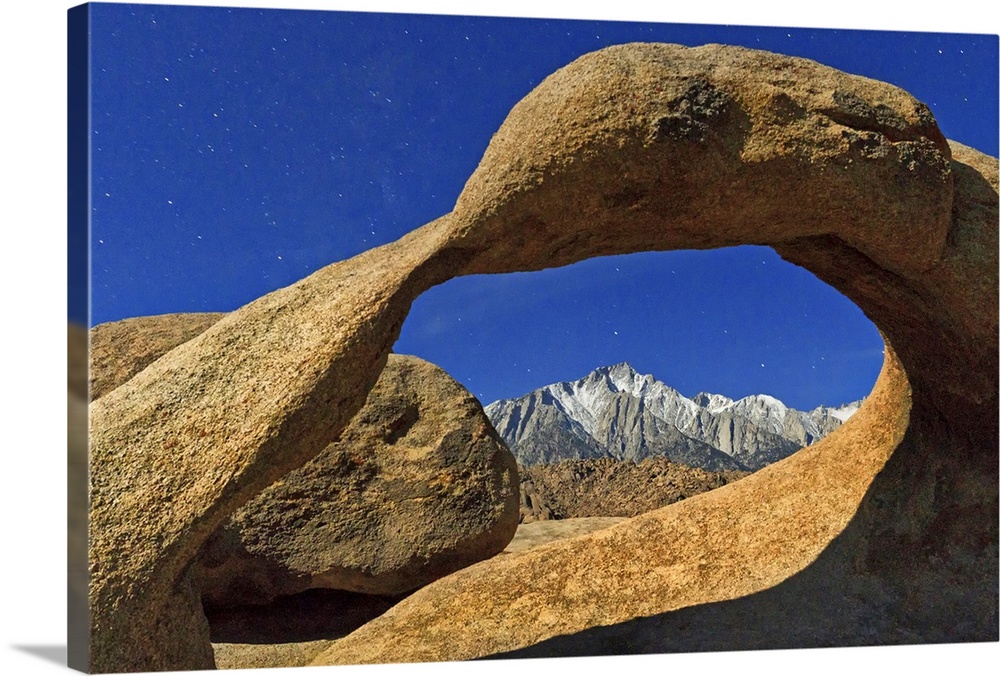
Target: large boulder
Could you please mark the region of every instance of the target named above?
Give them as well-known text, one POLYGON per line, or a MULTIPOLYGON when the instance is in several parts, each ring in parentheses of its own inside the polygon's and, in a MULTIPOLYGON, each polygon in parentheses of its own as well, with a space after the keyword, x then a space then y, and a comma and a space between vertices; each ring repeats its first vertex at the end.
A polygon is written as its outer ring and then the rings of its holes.
POLYGON ((440 369, 418 358, 393 354, 362 408, 338 442, 330 445, 311 461, 278 481, 241 509, 210 538, 199 560, 203 599, 214 606, 266 603, 277 597, 315 588, 338 589, 380 595, 400 595, 502 551, 514 535, 518 520, 516 461, 488 422, 477 399, 440 369))
MULTIPOLYGON (((997 639, 998 302, 997 161, 944 140, 927 106, 891 85, 844 74, 807 60, 730 47, 640 44, 612 47, 583 57, 546 79, 511 111, 450 213, 390 244, 333 265, 238 309, 91 404, 90 562, 91 670, 142 671, 211 667, 214 660, 191 566, 207 539, 247 501, 336 441, 374 386, 414 297, 455 275, 531 270, 632 251, 767 244, 845 293, 878 325, 886 339, 886 362, 876 388, 858 413, 831 437, 746 479, 588 535, 476 564, 429 585, 319 655, 317 663, 464 659, 536 648, 569 655, 592 649, 659 650, 673 647, 694 615, 700 637, 725 636, 749 616, 782 622, 783 636, 802 645, 997 639)), ((752 633, 737 645, 754 646, 752 633)))
MULTIPOLYGON (((516 531, 518 474, 515 460, 485 416, 478 401, 443 370, 416 357, 392 354, 365 404, 339 440, 301 468, 287 475, 233 515, 208 541, 199 559, 198 577, 204 601, 213 606, 266 604, 278 597, 317 587, 391 596, 409 592, 433 580, 502 551, 516 531)), ((221 313, 179 313, 126 319, 96 326, 90 331, 92 360, 97 366, 91 383, 99 383, 103 395, 172 349, 198 335, 225 316, 221 313)))

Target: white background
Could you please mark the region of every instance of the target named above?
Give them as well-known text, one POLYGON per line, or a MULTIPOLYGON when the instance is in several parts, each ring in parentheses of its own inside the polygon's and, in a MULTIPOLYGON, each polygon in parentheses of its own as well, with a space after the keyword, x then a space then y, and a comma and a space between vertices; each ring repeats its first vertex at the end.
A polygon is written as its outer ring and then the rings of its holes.
MULTIPOLYGON (((0 240, 3 303, 2 418, 6 442, 2 497, 3 533, 0 662, 6 675, 63 673, 65 638, 65 355, 66 165, 65 60, 66 10, 77 3, 41 0, 34 2, 5 2, 2 11, 2 153, 3 171, 0 240)), ((693 23, 998 33, 997 11, 981 0, 949 0, 938 5, 845 0, 833 3, 793 2, 731 2, 651 3, 647 0, 580 1, 530 0, 291 1, 239 2, 223 1, 171 3, 267 7, 634 20, 693 23)), ((567 670, 656 673, 668 670, 703 674, 740 672, 757 673, 861 674, 892 670, 910 674, 940 674, 955 671, 994 669, 1000 662, 1000 643, 988 644, 602 658, 396 666, 230 672, 242 674, 465 674, 549 673, 567 670)))

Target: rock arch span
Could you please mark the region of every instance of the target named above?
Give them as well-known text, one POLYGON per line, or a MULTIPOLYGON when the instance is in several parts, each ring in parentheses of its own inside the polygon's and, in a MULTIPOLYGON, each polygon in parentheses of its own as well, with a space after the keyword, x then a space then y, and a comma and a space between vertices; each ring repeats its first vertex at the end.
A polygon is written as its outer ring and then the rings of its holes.
MULTIPOLYGON (((995 640, 997 635, 997 160, 945 141, 925 105, 889 85, 840 73, 813 62, 732 47, 635 44, 595 51, 552 75, 511 111, 451 212, 393 243, 331 266, 247 305, 157 361, 91 405, 90 564, 91 670, 142 671, 211 667, 207 629, 187 570, 204 540, 235 509, 274 480, 313 457, 346 426, 380 371, 414 297, 455 275, 539 269, 602 254, 766 243, 840 290, 866 312, 887 338, 887 361, 870 400, 849 425, 805 454, 777 464, 711 497, 686 501, 615 528, 521 555, 566 563, 563 573, 524 580, 516 593, 526 612, 511 614, 501 587, 492 587, 498 606, 479 605, 459 641, 451 627, 462 599, 481 598, 483 566, 507 580, 503 561, 482 563, 426 588, 321 655, 318 663, 470 658, 517 649, 596 627, 626 628, 633 618, 658 616, 775 588, 812 565, 823 564, 849 584, 859 619, 870 610, 900 629, 887 640, 995 640), (711 547, 708 551, 673 545, 686 537, 711 547), (588 576, 571 562, 591 559, 588 576), (451 601, 435 612, 427 598, 451 601), (625 547, 636 556, 611 557, 625 547)), ((816 634, 836 641, 835 628, 814 627, 816 634)), ((840 591, 818 586, 819 600, 840 591)))

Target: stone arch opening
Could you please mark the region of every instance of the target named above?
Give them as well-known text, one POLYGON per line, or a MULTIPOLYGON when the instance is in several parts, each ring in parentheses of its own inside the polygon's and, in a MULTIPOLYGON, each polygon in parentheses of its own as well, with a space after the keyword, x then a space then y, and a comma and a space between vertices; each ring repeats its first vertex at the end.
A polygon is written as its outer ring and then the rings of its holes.
MULTIPOLYGON (((509 651, 601 623, 628 634, 630 619, 746 596, 779 585, 816 560, 828 561, 841 580, 850 580, 854 607, 890 618, 896 632, 867 640, 994 640, 997 633, 997 161, 944 140, 926 106, 888 85, 846 75, 804 60, 718 46, 625 45, 588 55, 552 75, 512 110, 450 213, 391 244, 334 265, 239 309, 91 405, 91 668, 97 671, 149 671, 212 666, 206 631, 202 633, 187 567, 208 535, 243 502, 314 455, 343 429, 377 379, 414 298, 454 276, 547 268, 598 255, 764 243, 845 294, 869 315, 887 339, 886 361, 870 402, 834 437, 787 462, 723 489, 558 547, 469 569, 447 582, 432 583, 319 656, 315 664, 466 659, 509 651), (851 537, 835 557, 824 552, 849 523, 851 537), (626 570, 614 566, 623 547, 634 553, 626 570), (137 449, 135 463, 122 463, 121 448, 137 449), (243 414, 233 420, 234 396, 243 414), (748 497, 762 510, 747 512, 748 497)), ((834 642, 866 630, 863 622, 836 626, 807 613, 811 632, 834 642)), ((840 596, 840 585, 815 586, 814 606, 840 596)))
POLYGON ((415 300, 393 349, 398 353, 414 354, 442 366, 487 405, 497 399, 514 397, 551 383, 575 379, 596 368, 626 361, 689 396, 708 391, 738 398, 753 394, 768 394, 802 410, 845 403, 868 395, 881 367, 883 342, 876 328, 853 302, 803 268, 788 264, 767 247, 747 246, 708 251, 649 252, 589 259, 561 268, 524 273, 456 278, 432 288, 415 300), (806 382, 800 389, 790 386, 796 372, 806 382), (792 350, 800 350, 783 365, 780 360, 792 350), (836 380, 850 380, 850 385, 838 386, 836 380), (492 377, 501 383, 483 383, 492 377))
POLYGON ((767 247, 747 246, 710 251, 649 252, 590 259, 561 268, 527 273, 456 278, 427 291, 413 303, 393 352, 416 355, 442 367, 475 394, 523 469, 522 483, 535 474, 534 487, 553 471, 543 467, 562 460, 657 460, 645 468, 619 465, 618 487, 606 486, 589 472, 606 466, 582 463, 586 484, 566 486, 552 475, 553 486, 542 492, 563 496, 577 506, 553 507, 555 516, 622 516, 645 511, 739 475, 708 479, 700 471, 753 472, 829 435, 869 394, 882 367, 885 346, 876 328, 852 302, 805 270, 787 263, 767 247), (690 491, 670 491, 631 503, 618 497, 608 503, 595 497, 643 482, 644 472, 670 471, 692 478, 690 491), (625 371, 639 379, 656 378, 655 390, 632 392, 622 378, 625 371), (588 507, 569 495, 587 487, 596 502, 588 507), (541 389, 558 384, 554 400, 541 389), (676 470, 659 459, 679 464, 676 470))

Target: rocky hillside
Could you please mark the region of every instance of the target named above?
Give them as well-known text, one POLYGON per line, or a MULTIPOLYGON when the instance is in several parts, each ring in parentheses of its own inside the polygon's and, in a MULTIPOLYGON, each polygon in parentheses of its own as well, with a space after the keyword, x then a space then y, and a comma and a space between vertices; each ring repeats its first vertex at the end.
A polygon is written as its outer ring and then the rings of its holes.
POLYGON ((486 407, 487 414, 522 466, 529 466, 569 459, 610 458, 635 461, 660 456, 681 464, 713 471, 754 471, 783 458, 831 433, 858 409, 860 401, 836 408, 822 407, 806 412, 796 410, 767 395, 755 395, 736 400, 717 394, 701 393, 690 399, 652 376, 639 374, 627 362, 597 369, 577 381, 551 384, 516 399, 500 400, 486 407))
POLYGON ((672 462, 662 457, 651 457, 635 463, 607 458, 562 461, 552 464, 520 468, 520 523, 530 523, 536 521, 585 517, 633 517, 732 482, 748 474, 743 471, 709 471, 672 462))

